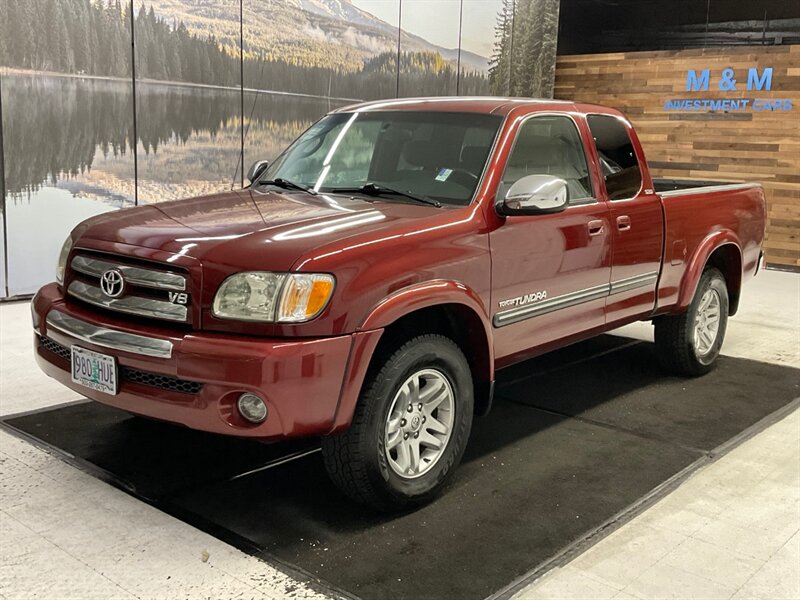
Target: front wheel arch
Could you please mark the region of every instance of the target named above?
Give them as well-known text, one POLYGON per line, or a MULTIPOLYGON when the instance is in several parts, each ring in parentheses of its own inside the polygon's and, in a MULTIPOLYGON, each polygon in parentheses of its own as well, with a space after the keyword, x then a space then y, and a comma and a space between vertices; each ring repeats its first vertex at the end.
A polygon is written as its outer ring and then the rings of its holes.
POLYGON ((407 313, 386 325, 376 348, 370 360, 370 369, 405 341, 419 335, 430 334, 441 335, 453 341, 464 354, 468 362, 473 376, 475 404, 475 414, 480 416, 487 414, 491 406, 494 375, 494 360, 491 341, 482 318, 474 309, 465 304, 450 302, 433 305, 407 313))

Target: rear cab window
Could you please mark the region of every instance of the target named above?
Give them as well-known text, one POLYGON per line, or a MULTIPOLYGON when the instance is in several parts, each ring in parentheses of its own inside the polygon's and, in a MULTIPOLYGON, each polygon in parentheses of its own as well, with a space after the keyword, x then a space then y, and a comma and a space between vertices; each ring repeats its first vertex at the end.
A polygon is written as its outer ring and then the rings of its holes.
POLYGON ((642 186, 642 172, 627 127, 620 119, 609 115, 587 115, 587 121, 598 152, 609 200, 621 200, 633 198, 638 194, 642 186))

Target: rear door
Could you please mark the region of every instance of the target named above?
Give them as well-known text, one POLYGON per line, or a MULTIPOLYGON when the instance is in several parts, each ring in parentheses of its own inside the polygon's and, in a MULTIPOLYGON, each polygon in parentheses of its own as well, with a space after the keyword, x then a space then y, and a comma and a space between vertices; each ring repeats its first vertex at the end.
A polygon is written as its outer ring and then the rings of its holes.
POLYGON ((591 179, 584 145, 578 126, 586 127, 568 114, 533 113, 520 124, 496 196, 500 200, 515 181, 525 176, 545 174, 561 177, 568 182, 569 206, 562 213, 506 217, 501 225, 489 233, 492 252, 492 307, 496 356, 502 365, 524 357, 535 348, 557 343, 565 338, 583 334, 604 325, 604 311, 611 270, 611 231, 607 203, 599 200, 591 179))
POLYGON ((655 306, 656 289, 661 261, 663 238, 663 217, 661 201, 653 189, 646 189, 641 162, 640 149, 629 123, 613 115, 589 114, 587 120, 598 154, 604 178, 605 193, 610 210, 612 254, 610 295, 607 300, 606 315, 608 323, 630 320, 649 314, 655 306))

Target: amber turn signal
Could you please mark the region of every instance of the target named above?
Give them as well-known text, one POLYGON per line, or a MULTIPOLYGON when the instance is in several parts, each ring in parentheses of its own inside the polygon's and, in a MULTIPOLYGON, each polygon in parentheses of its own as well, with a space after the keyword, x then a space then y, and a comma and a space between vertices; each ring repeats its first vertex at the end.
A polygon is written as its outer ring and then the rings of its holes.
POLYGON ((334 279, 332 275, 326 274, 292 274, 286 279, 277 318, 277 322, 301 322, 309 320, 320 314, 326 306, 332 295, 334 287, 334 279))

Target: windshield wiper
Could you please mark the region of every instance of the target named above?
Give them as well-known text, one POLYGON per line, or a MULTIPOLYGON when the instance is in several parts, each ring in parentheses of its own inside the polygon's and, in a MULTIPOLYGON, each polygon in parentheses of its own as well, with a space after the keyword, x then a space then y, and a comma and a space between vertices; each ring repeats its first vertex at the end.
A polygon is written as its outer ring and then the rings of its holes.
POLYGON ((409 193, 378 185, 374 183, 368 183, 360 187, 346 188, 332 188, 330 193, 361 193, 372 196, 391 195, 403 197, 422 203, 437 207, 441 207, 441 203, 437 200, 431 198, 409 194, 409 193))
POLYGON ((293 182, 283 178, 276 178, 273 180, 258 181, 260 185, 272 185, 284 189, 291 189, 303 191, 312 195, 317 195, 316 191, 310 187, 305 185, 293 182))

